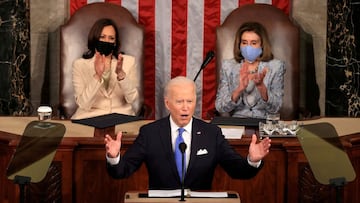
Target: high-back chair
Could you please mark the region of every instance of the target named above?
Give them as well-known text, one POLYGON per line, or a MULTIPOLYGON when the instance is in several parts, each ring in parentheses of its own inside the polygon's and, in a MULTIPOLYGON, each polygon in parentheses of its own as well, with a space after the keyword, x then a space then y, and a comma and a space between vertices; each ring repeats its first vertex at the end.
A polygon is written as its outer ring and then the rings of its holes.
POLYGON ((238 8, 232 11, 226 18, 222 25, 217 28, 216 33, 217 38, 216 41, 216 63, 218 74, 221 67, 222 60, 225 59, 233 58, 233 49, 236 31, 240 27, 242 23, 249 21, 253 21, 261 23, 267 30, 272 47, 272 51, 275 58, 279 59, 285 62, 286 72, 284 78, 284 91, 283 104, 280 110, 281 119, 286 120, 296 119, 298 117, 299 105, 299 64, 300 58, 299 53, 299 35, 300 31, 298 27, 290 20, 289 16, 279 9, 273 6, 266 4, 250 4, 238 8))
POLYGON ((128 55, 134 56, 136 61, 139 76, 140 98, 142 104, 143 102, 143 61, 144 39, 144 30, 142 26, 138 24, 129 11, 121 6, 109 3, 91 3, 77 10, 71 17, 68 22, 61 27, 60 40, 60 99, 59 110, 61 118, 69 119, 73 115, 77 108, 77 104, 75 102, 72 78, 72 64, 77 58, 81 58, 83 53, 87 50, 87 46, 88 34, 91 28, 96 21, 101 18, 110 18, 116 23, 119 31, 120 41, 120 51, 128 55))

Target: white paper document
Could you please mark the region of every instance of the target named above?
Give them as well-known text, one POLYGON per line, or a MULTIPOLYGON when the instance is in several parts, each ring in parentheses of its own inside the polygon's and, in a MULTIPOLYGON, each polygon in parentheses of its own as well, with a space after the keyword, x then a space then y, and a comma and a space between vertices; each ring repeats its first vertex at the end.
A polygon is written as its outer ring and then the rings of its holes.
POLYGON ((245 131, 245 127, 243 126, 231 126, 219 125, 220 129, 221 127, 222 132, 226 139, 241 139, 241 138, 245 131))
POLYGON ((228 193, 226 192, 202 192, 190 191, 190 197, 206 197, 223 198, 228 197, 228 193))
MULTIPOLYGON (((221 198, 228 197, 228 193, 226 192, 203 192, 191 191, 186 189, 185 191, 184 189, 184 195, 187 197, 208 197, 221 198)), ((179 189, 175 189, 177 190, 149 190, 148 192, 148 196, 151 197, 179 197, 181 194, 181 190, 179 189)))
MULTIPOLYGON (((151 197, 176 197, 181 195, 181 189, 178 189, 174 190, 149 190, 148 192, 148 196, 151 197)), ((188 190, 184 190, 184 195, 187 196, 188 192, 188 190)))

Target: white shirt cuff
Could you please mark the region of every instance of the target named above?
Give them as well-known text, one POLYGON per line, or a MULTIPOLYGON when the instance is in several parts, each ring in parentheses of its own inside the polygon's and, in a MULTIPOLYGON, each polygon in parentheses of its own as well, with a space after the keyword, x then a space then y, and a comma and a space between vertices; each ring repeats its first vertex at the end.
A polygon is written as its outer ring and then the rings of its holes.
POLYGON ((119 163, 120 159, 120 154, 116 157, 114 158, 108 157, 106 153, 106 158, 108 163, 111 165, 115 165, 119 163))
POLYGON ((247 160, 249 164, 250 165, 256 168, 258 168, 261 164, 261 160, 257 162, 254 162, 250 161, 249 154, 247 157, 247 160))

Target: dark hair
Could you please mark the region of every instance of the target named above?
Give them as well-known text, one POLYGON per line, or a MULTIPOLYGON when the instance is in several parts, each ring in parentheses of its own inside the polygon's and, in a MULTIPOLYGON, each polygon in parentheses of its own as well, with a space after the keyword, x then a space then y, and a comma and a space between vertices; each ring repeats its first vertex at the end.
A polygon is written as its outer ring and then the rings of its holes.
POLYGON ((241 53, 240 45, 241 41, 241 38, 244 32, 249 31, 251 31, 257 34, 260 38, 261 42, 261 46, 263 50, 262 55, 261 53, 260 60, 263 61, 268 61, 274 58, 271 49, 271 45, 265 27, 261 24, 257 22, 244 22, 239 28, 236 33, 236 36, 234 44, 234 50, 233 48, 234 53, 234 57, 236 61, 240 63, 243 58, 244 58, 241 53))
POLYGON ((93 57, 95 53, 95 49, 98 42, 100 38, 103 28, 107 26, 111 26, 114 28, 115 32, 115 47, 112 54, 113 56, 117 57, 119 50, 120 44, 119 37, 119 33, 116 25, 114 21, 110 19, 106 18, 104 18, 96 21, 90 30, 88 36, 88 42, 87 47, 88 45, 88 50, 83 54, 83 58, 88 59, 93 57))

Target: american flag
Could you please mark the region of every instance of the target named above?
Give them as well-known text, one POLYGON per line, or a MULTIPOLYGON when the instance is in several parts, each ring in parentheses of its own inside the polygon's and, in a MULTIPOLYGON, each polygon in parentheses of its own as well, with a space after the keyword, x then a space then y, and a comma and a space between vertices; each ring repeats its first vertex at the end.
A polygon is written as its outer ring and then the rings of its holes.
MULTIPOLYGON (((290 0, 156 0, 70 0, 70 13, 71 15, 78 9, 87 4, 98 2, 105 2, 112 3, 123 6, 129 10, 137 21, 144 26, 145 30, 144 93, 144 102, 154 110, 154 118, 156 119, 167 115, 168 113, 163 102, 163 89, 165 85, 171 78, 181 75, 193 79, 197 73, 207 52, 215 49, 216 32, 216 27, 220 25, 229 13, 236 8, 247 4, 260 3, 270 4, 279 8, 287 14, 290 12, 290 0)), ((196 80, 197 90, 197 104, 194 116, 205 119, 209 119, 208 113, 214 109, 214 104, 216 93, 216 78, 215 59, 209 63, 196 80)))

